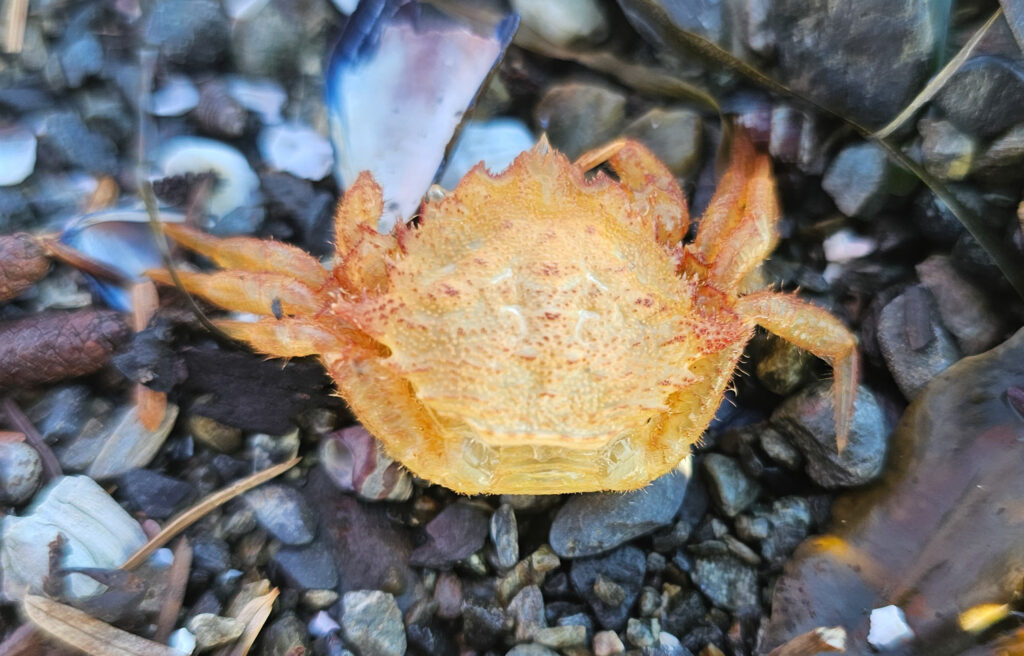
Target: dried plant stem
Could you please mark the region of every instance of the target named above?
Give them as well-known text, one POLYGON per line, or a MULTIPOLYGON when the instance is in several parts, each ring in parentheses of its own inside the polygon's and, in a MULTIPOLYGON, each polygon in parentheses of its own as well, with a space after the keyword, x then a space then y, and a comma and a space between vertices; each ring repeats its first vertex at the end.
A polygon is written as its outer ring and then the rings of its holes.
POLYGON ((23 47, 29 0, 6 0, 4 7, 3 20, 5 27, 3 38, 3 51, 10 54, 20 53, 23 47))
POLYGON ((13 399, 5 398, 2 405, 5 414, 8 420, 18 430, 25 435, 26 442, 36 450, 40 457, 44 476, 47 481, 57 478, 63 475, 62 469, 55 455, 36 428, 13 399))

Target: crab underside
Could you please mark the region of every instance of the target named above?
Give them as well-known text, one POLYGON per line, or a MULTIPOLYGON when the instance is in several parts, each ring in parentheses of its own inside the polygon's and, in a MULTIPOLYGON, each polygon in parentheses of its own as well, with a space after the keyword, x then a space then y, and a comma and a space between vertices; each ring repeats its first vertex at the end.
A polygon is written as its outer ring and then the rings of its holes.
MULTIPOLYGON (((346 194, 336 213, 336 251, 332 270, 293 246, 248 238, 217 239, 187 227, 166 226, 167 234, 225 269, 211 274, 179 273, 186 288, 227 309, 263 315, 257 322, 219 321, 219 327, 263 353, 280 357, 319 355, 358 419, 381 440, 389 453, 418 475, 464 493, 526 494, 635 489, 675 467, 711 421, 746 344, 758 324, 827 360, 835 369, 835 415, 840 448, 851 423, 856 376, 855 338, 834 316, 791 295, 758 288, 759 266, 775 246, 779 213, 769 161, 740 134, 736 139, 730 164, 691 244, 681 244, 689 222, 685 199, 669 171, 638 142, 619 140, 570 162, 543 140, 500 175, 490 175, 480 164, 453 191, 429 195, 417 225, 379 235, 375 227, 383 209, 379 186, 364 172, 346 194), (606 161, 619 180, 600 172, 588 179, 584 172, 606 161)), ((151 272, 158 281, 170 282, 167 272, 151 272)))

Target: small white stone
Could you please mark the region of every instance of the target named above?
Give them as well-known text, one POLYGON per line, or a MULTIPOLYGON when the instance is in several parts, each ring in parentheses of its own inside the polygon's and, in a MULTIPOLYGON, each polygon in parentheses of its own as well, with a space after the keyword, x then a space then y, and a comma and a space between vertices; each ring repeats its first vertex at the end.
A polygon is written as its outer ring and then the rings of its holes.
POLYGON ((149 110, 152 115, 160 117, 166 117, 181 116, 195 108, 198 104, 200 94, 197 88, 188 77, 180 75, 170 76, 161 87, 152 93, 149 104, 149 110))
POLYGON ((330 172, 334 162, 333 150, 328 140, 309 127, 293 124, 283 124, 264 128, 259 137, 259 147, 264 160, 273 169, 289 173, 297 177, 315 181, 323 179, 330 172))
POLYGON ((227 89, 230 96, 248 110, 258 114, 264 125, 274 125, 282 122, 281 111, 287 99, 287 94, 281 85, 273 80, 265 78, 248 78, 237 76, 229 76, 227 89))
POLYGON ((850 229, 842 229, 827 238, 823 241, 823 247, 827 261, 832 262, 844 262, 869 255, 876 250, 877 244, 874 239, 858 235, 850 229))
POLYGON ((869 632, 867 640, 871 646, 881 651, 890 650, 914 638, 914 633, 907 623, 903 611, 895 605, 873 609, 870 615, 869 632))
POLYGON ((36 151, 37 141, 32 132, 21 127, 0 129, 0 186, 10 186, 20 184, 34 171, 36 160, 36 151))
POLYGON ((340 625, 325 611, 321 610, 308 622, 308 629, 310 634, 317 638, 325 636, 333 632, 340 630, 340 625))
POLYGON ((195 651, 196 645, 196 638, 187 628, 179 628, 170 635, 168 641, 169 646, 185 654, 191 654, 195 651))

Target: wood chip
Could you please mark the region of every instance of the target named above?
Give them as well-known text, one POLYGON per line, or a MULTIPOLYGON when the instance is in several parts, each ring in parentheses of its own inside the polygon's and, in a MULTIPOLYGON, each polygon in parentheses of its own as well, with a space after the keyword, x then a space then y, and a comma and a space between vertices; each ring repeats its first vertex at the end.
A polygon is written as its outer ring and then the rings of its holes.
POLYGON ((768 656, 814 656, 821 653, 832 652, 845 652, 846 642, 846 630, 840 626, 835 627, 819 627, 798 636, 770 652, 768 656))

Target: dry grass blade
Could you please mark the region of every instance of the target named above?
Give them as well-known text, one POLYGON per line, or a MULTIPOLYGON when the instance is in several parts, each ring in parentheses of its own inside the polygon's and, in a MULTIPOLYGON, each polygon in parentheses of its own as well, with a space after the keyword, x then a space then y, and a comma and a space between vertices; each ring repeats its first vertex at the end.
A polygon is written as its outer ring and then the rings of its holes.
POLYGON ((24 39, 29 0, 7 0, 4 6, 3 17, 4 28, 3 51, 10 54, 16 54, 21 52, 24 43, 24 39))
POLYGON ((173 630, 180 611, 186 590, 192 561, 192 550, 187 538, 182 537, 175 547, 172 563, 167 575, 168 584, 163 597, 163 602, 156 623, 153 639, 158 642, 166 643, 173 630))
POLYGON ((978 29, 968 42, 961 49, 929 82, 919 94, 888 124, 871 135, 876 139, 883 140, 889 136, 908 120, 942 88, 967 60, 992 26, 1002 14, 1002 9, 995 11, 982 27, 978 29))
POLYGON ((770 652, 768 656, 814 656, 820 653, 831 652, 845 652, 847 634, 842 626, 835 627, 819 627, 797 636, 791 640, 770 652))
POLYGON ((27 595, 23 602, 23 610, 31 622, 49 637, 93 656, 182 656, 182 652, 156 642, 129 633, 96 619, 84 612, 73 607, 37 595, 27 595))
POLYGON ((298 463, 301 459, 297 457, 286 462, 273 466, 254 474, 208 496, 170 521, 162 530, 129 558, 120 568, 131 569, 139 565, 154 552, 165 545, 179 533, 214 509, 241 494, 283 473, 298 463))
POLYGON ((280 592, 274 587, 270 592, 254 599, 247 603, 235 617, 246 624, 243 633, 233 645, 222 650, 218 656, 246 656, 262 629, 280 592))

